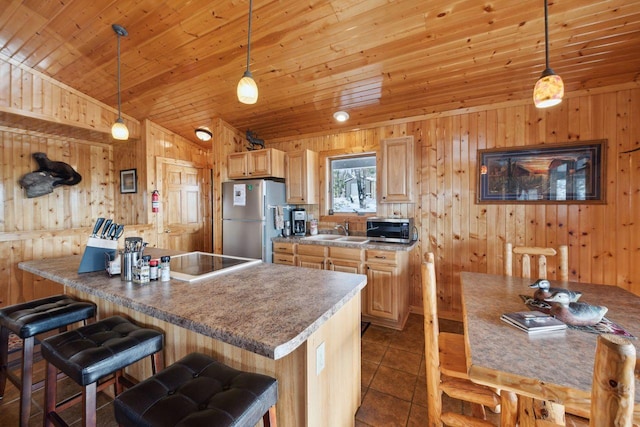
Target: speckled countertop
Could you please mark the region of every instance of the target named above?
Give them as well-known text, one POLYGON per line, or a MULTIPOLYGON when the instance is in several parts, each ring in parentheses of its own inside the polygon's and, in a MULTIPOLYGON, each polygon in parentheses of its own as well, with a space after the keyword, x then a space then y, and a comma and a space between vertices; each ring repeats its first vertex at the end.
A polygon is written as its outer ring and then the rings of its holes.
POLYGON ((313 245, 332 246, 379 250, 400 251, 410 251, 417 245, 417 241, 413 241, 409 244, 395 243, 386 243, 369 241, 365 243, 355 243, 346 241, 324 240, 318 240, 306 239, 311 236, 292 236, 288 237, 276 237, 272 238, 272 242, 295 243, 313 245))
MULTIPOLYGON (((461 278, 465 317, 469 343, 471 364, 481 368, 504 372, 509 378, 519 378, 523 388, 530 386, 532 390, 548 388, 552 390, 554 384, 583 392, 588 396, 591 389, 597 335, 574 329, 564 331, 532 335, 522 332, 500 320, 500 315, 505 312, 526 311, 527 307, 518 295, 532 295, 534 291, 527 286, 534 280, 462 271, 461 278)), ((552 281, 552 287, 563 287, 582 292, 581 302, 607 306, 609 309, 605 317, 621 326, 636 337, 640 338, 640 297, 615 286, 570 282, 565 283, 552 281)), ((632 339, 637 352, 640 356, 640 339, 632 339)), ((636 393, 636 402, 640 402, 640 393, 636 393)), ((640 381, 636 381, 636 389, 640 389, 640 381)))
MULTIPOLYGON (((168 282, 152 282, 147 285, 137 285, 130 282, 123 282, 119 277, 109 278, 105 272, 77 273, 81 255, 24 262, 18 263, 21 269, 159 319, 273 359, 279 359, 293 351, 347 302, 354 297, 359 297, 360 290, 366 285, 366 276, 331 271, 317 270, 264 263, 229 272, 191 283, 173 279, 168 282)), ((167 251, 148 249, 144 254, 151 254, 154 258, 167 251)))

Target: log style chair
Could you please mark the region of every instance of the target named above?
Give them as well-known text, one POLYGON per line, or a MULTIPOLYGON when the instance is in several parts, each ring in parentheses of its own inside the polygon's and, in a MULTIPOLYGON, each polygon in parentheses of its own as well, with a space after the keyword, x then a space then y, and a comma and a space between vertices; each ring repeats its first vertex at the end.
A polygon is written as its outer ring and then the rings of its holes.
POLYGON ((562 281, 569 281, 568 262, 568 246, 564 245, 559 246, 557 252, 555 248, 540 247, 514 246, 510 243, 505 243, 504 248, 504 274, 508 276, 513 276, 513 254, 519 255, 521 259, 521 277, 528 278, 532 278, 531 264, 532 258, 537 258, 537 275, 536 279, 547 279, 547 257, 559 255, 558 260, 558 271, 556 277, 562 281))
POLYGON ((422 284, 424 319, 426 371, 427 398, 429 426, 440 426, 444 423, 449 426, 494 426, 486 417, 485 407, 495 412, 500 412, 500 426, 515 426, 517 417, 517 399, 514 393, 504 391, 499 394, 491 388, 472 383, 467 374, 466 357, 464 335, 439 331, 439 325, 437 307, 437 295, 434 257, 432 253, 425 253, 425 259, 422 265, 422 284), (472 416, 449 412, 443 412, 442 399, 442 392, 453 398, 472 403, 472 416))
POLYGON ((7 378, 20 390, 20 426, 28 426, 31 409, 31 400, 32 392, 43 387, 44 381, 33 383, 33 364, 35 340, 35 336, 54 330, 61 332, 66 331, 67 327, 77 322, 82 322, 86 325, 96 316, 96 305, 90 302, 79 301, 67 295, 62 294, 30 301, 9 306, 0 309, 0 400, 4 395, 7 378), (19 377, 8 369, 9 335, 12 332, 22 340, 21 373, 19 377))
POLYGON ((276 427, 276 403, 278 396, 278 384, 276 379, 262 374, 239 371, 223 364, 206 355, 199 353, 191 353, 162 371, 119 395, 114 402, 115 418, 121 427, 131 427, 207 426, 208 427, 254 426, 262 419, 264 427, 276 427))

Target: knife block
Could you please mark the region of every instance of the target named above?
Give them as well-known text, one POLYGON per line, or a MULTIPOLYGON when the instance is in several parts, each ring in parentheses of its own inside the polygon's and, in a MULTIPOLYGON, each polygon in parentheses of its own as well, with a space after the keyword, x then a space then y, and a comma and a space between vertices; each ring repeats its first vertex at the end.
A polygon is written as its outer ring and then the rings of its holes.
POLYGON ((85 248, 84 253, 77 273, 95 272, 96 271, 106 270, 105 261, 105 253, 109 255, 112 260, 115 256, 118 244, 118 240, 110 240, 90 237, 85 248))

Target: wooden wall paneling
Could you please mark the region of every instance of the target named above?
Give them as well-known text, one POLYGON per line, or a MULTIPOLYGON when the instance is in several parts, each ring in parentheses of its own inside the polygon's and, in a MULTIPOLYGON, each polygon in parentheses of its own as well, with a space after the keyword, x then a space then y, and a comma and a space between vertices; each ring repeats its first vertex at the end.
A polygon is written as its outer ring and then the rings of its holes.
MULTIPOLYGON (((623 154, 629 158, 622 158, 622 162, 627 165, 630 171, 632 178, 630 182, 630 189, 629 193, 632 195, 631 202, 628 208, 630 212, 640 212, 640 151, 623 154)), ((640 249, 640 228, 634 220, 634 226, 630 232, 631 240, 633 244, 629 255, 631 259, 629 270, 629 274, 630 280, 626 288, 636 294, 640 294, 640 263, 637 262, 640 249)), ((632 136, 632 143, 629 149, 638 149, 640 146, 640 120, 636 120, 640 117, 640 100, 637 95, 632 92, 630 95, 631 102, 629 106, 629 115, 632 119, 629 124, 630 133, 632 136)), ((615 268, 614 260, 611 258, 613 264, 611 271, 615 268)))
MULTIPOLYGON (((615 194, 611 195, 612 202, 615 202, 618 207, 615 221, 618 225, 617 248, 618 263, 619 269, 617 284, 625 289, 629 289, 630 279, 628 275, 631 259, 632 247, 639 244, 631 240, 630 228, 633 222, 638 222, 639 214, 631 210, 632 202, 632 195, 630 189, 632 185, 631 170, 628 163, 629 154, 618 154, 615 159, 611 159, 616 166, 616 185, 615 194)), ((638 117, 630 117, 630 93, 626 91, 619 91, 616 98, 616 144, 617 152, 628 151, 637 145, 631 142, 630 128, 630 120, 638 120, 638 117)), ((638 258, 636 254, 635 260, 637 264, 638 258)))

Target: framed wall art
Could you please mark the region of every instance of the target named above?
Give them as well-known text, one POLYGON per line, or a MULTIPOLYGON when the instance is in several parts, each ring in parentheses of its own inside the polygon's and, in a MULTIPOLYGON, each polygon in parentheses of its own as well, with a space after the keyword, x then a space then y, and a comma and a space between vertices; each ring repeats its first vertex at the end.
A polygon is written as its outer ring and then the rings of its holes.
POLYGON ((128 169, 126 170, 120 170, 120 193, 137 193, 137 180, 136 169, 128 169))
POLYGON ((604 184, 606 140, 580 142, 478 150, 478 174, 477 203, 605 203, 604 184))

